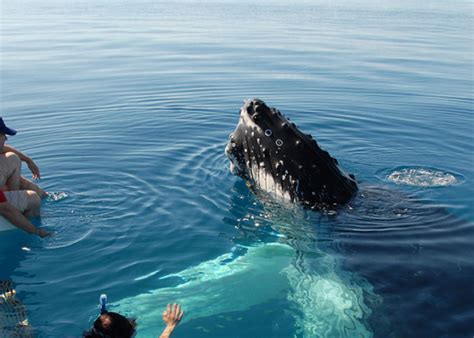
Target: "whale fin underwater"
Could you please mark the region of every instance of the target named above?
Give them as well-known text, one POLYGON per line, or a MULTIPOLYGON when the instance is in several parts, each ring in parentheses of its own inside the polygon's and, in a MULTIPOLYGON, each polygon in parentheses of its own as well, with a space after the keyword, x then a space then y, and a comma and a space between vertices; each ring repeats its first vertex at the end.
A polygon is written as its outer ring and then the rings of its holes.
POLYGON ((350 273, 337 273, 337 263, 334 257, 323 253, 315 258, 317 269, 304 267, 307 260, 300 260, 296 265, 297 257, 296 251, 289 245, 277 243, 269 243, 247 248, 246 254, 233 258, 231 252, 176 273, 162 278, 179 277, 183 283, 172 287, 165 287, 117 301, 112 310, 123 313, 131 312, 139 319, 138 334, 144 337, 156 335, 163 327, 159 320, 167 303, 180 303, 186 312, 183 322, 199 318, 215 316, 226 313, 247 310, 254 306, 276 299, 286 299, 296 306, 299 314, 295 319, 296 330, 305 337, 371 337, 371 332, 365 325, 364 320, 372 311, 363 303, 364 293, 372 293, 369 283, 363 283, 350 273))
POLYGON ((177 286, 161 288, 147 293, 117 301, 117 311, 132 311, 140 320, 139 333, 144 335, 142 329, 151 334, 159 331, 163 327, 160 322, 161 314, 167 303, 174 302, 181 304, 187 313, 183 321, 234 311, 244 310, 278 296, 289 287, 288 281, 282 270, 290 264, 293 254, 291 247, 279 244, 270 244, 256 247, 249 247, 244 255, 234 258, 231 252, 176 273, 162 278, 179 277, 183 282, 177 286))

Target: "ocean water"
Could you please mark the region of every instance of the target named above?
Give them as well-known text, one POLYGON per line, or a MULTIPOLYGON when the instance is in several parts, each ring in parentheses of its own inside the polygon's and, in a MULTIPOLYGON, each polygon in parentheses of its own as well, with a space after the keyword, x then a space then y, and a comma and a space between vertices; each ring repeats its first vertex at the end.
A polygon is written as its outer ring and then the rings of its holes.
POLYGON ((33 222, 57 233, 44 241, 17 231, 0 231, 0 279, 13 281, 37 337, 78 337, 96 318, 99 294, 107 292, 112 308, 138 318, 138 337, 156 337, 163 327, 160 315, 166 302, 181 302, 187 314, 173 337, 471 337, 474 333, 474 206, 473 27, 472 1, 285 1, 115 1, 5 0, 1 2, 1 116, 19 132, 8 142, 32 157, 42 170, 41 185, 49 191, 67 193, 66 199, 43 202, 41 219, 33 222), (224 149, 229 134, 235 127, 243 99, 258 97, 280 110, 340 161, 342 167, 356 176, 360 187, 358 195, 346 206, 328 214, 281 206, 254 196, 241 179, 230 174, 224 149))

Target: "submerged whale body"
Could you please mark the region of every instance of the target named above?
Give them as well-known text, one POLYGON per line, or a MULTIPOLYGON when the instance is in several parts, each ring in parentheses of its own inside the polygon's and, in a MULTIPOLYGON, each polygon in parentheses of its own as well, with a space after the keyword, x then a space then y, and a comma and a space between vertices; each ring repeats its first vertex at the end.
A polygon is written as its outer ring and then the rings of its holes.
POLYGON ((354 176, 346 174, 339 166, 337 160, 330 156, 328 152, 320 148, 315 140, 309 135, 303 133, 292 123, 276 109, 268 107, 261 99, 246 100, 241 109, 239 123, 231 135, 225 151, 231 162, 230 168, 233 173, 245 179, 249 184, 251 188, 268 193, 277 198, 293 202, 299 202, 308 207, 315 208, 325 207, 329 205, 342 204, 350 200, 357 190, 357 185, 354 176))
POLYGON ((277 243, 268 243, 246 248, 247 252, 243 255, 235 257, 231 252, 170 275, 164 276, 160 279, 178 278, 182 281, 178 285, 165 287, 122 299, 112 306, 114 311, 139 318, 138 336, 151 337, 163 327, 158 319, 167 303, 174 302, 181 304, 189 316, 183 317, 183 322, 207 317, 215 319, 218 315, 235 313, 239 311, 248 311, 257 305, 266 303, 283 297, 295 304, 300 311, 299 315, 295 317, 295 324, 298 334, 304 337, 372 337, 370 330, 366 325, 366 318, 373 312, 364 302, 364 295, 373 295, 373 290, 371 285, 351 273, 340 270, 337 261, 333 256, 320 252, 310 259, 304 259, 289 245, 277 243))

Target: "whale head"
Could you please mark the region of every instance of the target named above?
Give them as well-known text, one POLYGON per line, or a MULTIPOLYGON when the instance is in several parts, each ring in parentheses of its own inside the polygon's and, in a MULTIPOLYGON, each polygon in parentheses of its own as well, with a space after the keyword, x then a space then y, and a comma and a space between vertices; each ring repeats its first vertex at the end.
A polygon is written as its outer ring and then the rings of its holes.
POLYGON ((261 99, 245 100, 240 112, 240 117, 237 127, 229 136, 229 141, 224 151, 230 160, 230 168, 231 172, 245 179, 251 188, 265 192, 279 199, 294 202, 299 202, 308 207, 319 208, 347 202, 357 190, 357 186, 354 176, 346 174, 339 166, 337 160, 324 151, 311 136, 302 132, 277 109, 268 107, 261 99))

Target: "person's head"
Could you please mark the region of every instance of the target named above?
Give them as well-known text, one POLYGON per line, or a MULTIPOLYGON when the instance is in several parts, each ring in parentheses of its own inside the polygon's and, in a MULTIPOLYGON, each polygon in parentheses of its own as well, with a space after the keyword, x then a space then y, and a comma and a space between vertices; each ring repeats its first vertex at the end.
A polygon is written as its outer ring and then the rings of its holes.
POLYGON ((3 120, 4 119, 0 117, 0 152, 3 152, 3 147, 5 142, 8 138, 7 139, 7 135, 11 135, 12 136, 16 134, 17 133, 16 130, 13 129, 6 126, 3 120))
POLYGON ((84 337, 87 338, 103 337, 104 338, 128 338, 132 337, 135 333, 136 323, 134 319, 130 319, 123 316, 117 313, 113 312, 103 312, 95 321, 91 330, 84 333, 84 337))

